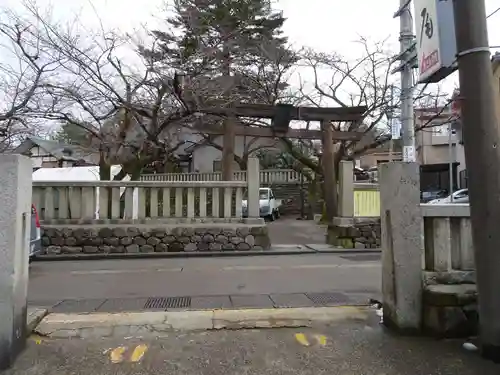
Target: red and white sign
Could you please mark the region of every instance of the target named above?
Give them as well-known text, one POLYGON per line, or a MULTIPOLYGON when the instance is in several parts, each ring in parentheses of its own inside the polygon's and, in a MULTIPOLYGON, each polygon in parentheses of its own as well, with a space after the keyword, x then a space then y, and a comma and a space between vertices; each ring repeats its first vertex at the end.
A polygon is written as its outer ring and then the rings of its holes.
POLYGON ((420 75, 426 74, 428 72, 437 65, 439 64, 439 52, 438 50, 434 50, 431 54, 427 56, 423 54, 419 65, 420 71, 420 75))
POLYGON ((436 82, 448 75, 454 70, 456 49, 454 21, 452 1, 434 0, 414 0, 414 19, 417 39, 416 43, 419 71, 419 82, 436 82))

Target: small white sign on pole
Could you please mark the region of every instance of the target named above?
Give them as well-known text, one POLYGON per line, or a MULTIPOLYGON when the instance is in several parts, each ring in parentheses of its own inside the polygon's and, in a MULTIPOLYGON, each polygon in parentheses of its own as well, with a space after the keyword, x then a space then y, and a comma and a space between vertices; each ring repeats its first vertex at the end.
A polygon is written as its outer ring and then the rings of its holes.
POLYGON ((416 161, 416 157, 415 148, 414 146, 404 146, 403 149, 403 161, 406 162, 414 162, 416 161))
POLYGON ((393 140, 396 140, 401 138, 401 122, 398 120, 400 119, 392 119, 391 124, 391 136, 393 140))
POLYGON ((440 81, 457 69, 457 65, 455 60, 457 51, 456 47, 453 2, 452 0, 414 0, 415 15, 414 16, 417 41, 416 47, 418 56, 419 82, 423 83, 436 82, 440 81))

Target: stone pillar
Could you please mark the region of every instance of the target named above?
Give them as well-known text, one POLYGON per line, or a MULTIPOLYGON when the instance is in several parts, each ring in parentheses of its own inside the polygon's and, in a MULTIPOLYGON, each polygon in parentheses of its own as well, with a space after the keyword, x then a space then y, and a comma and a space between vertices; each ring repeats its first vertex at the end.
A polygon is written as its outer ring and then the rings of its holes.
POLYGON ((339 211, 338 213, 340 217, 354 217, 354 182, 353 161, 341 161, 339 165, 339 211))
POLYGON ((248 201, 248 218, 260 218, 259 201, 260 175, 260 167, 258 158, 250 157, 247 164, 247 179, 248 201))
POLYGON ((13 362, 25 345, 27 320, 26 312, 27 302, 30 227, 31 219, 32 164, 29 158, 20 155, 8 154, 0 154, 0 199, 1 203, 0 208, 0 343, 0 370, 8 368, 13 362))
POLYGON ((420 190, 419 167, 418 163, 392 162, 383 164, 379 168, 379 177, 381 200, 382 253, 382 287, 384 310, 384 324, 399 331, 410 333, 415 333, 420 330, 422 321, 422 287, 423 221, 420 208, 420 190))

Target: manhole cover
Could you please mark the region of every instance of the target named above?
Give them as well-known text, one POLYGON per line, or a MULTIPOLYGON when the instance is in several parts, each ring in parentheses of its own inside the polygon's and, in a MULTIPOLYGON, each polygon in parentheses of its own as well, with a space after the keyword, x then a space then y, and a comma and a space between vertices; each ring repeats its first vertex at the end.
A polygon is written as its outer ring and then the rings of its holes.
POLYGON ((381 254, 361 254, 357 255, 346 255, 340 256, 341 258, 352 261, 365 262, 373 261, 377 261, 381 260, 381 254))
POLYGON ((167 297, 169 298, 163 297, 150 297, 146 302, 143 309, 157 309, 180 308, 186 308, 190 307, 191 303, 191 297, 167 297))
POLYGON ((314 304, 319 305, 327 305, 345 303, 349 302, 349 297, 342 293, 307 293, 306 295, 314 304))

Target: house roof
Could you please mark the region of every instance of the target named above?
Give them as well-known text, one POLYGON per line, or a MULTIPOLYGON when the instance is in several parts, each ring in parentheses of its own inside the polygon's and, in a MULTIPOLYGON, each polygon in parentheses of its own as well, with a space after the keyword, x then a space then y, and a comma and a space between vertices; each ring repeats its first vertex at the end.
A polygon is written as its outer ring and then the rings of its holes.
POLYGON ((89 156, 95 152, 80 146, 68 144, 53 140, 49 140, 37 137, 29 137, 12 152, 22 154, 28 152, 32 147, 37 146, 41 148, 59 160, 72 161, 87 160, 89 156))

